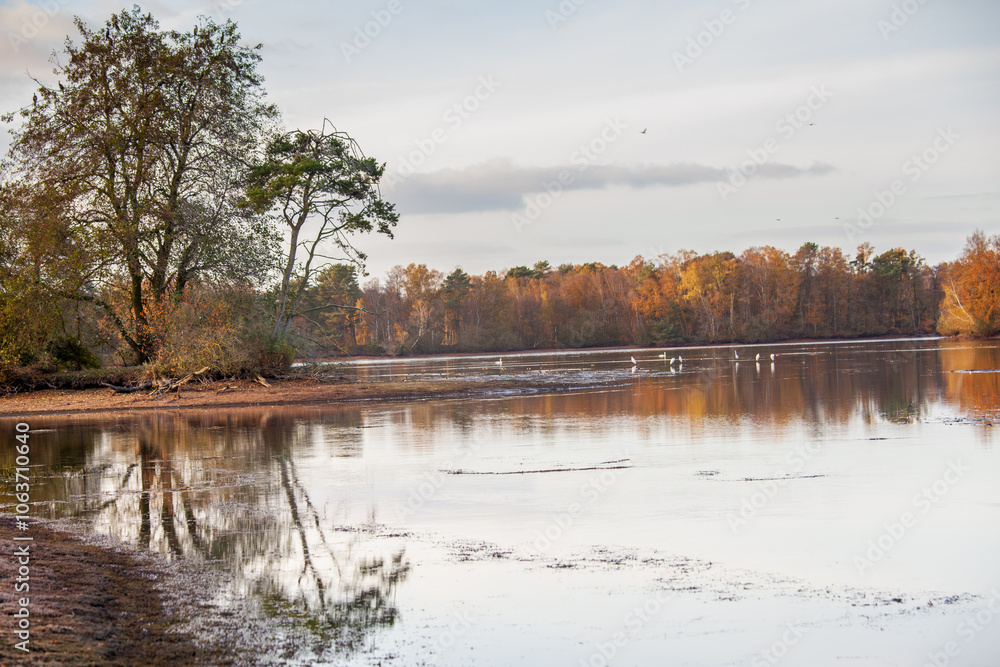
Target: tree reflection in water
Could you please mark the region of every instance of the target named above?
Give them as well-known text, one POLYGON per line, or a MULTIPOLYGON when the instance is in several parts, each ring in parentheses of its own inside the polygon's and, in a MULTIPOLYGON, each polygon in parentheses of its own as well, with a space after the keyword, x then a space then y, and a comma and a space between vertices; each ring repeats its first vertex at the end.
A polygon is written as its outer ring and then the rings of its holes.
MULTIPOLYGON (((60 453, 54 448, 39 449, 53 474, 38 490, 52 509, 52 515, 85 517, 95 530, 175 558, 214 562, 230 575, 236 597, 251 595, 262 601, 265 612, 279 617, 314 640, 313 652, 350 652, 362 647, 378 628, 392 626, 398 617, 394 592, 410 570, 400 536, 381 536, 372 514, 358 517, 329 506, 317 508, 297 472, 294 453, 315 438, 311 426, 295 416, 256 412, 237 416, 198 415, 194 416, 154 415, 139 418, 131 429, 116 429, 101 425, 65 425, 60 436, 77 443, 75 465, 63 475, 58 475, 60 453), (102 461, 98 466, 86 466, 84 461, 102 461)), ((324 424, 324 436, 345 439, 343 450, 356 457, 360 451, 350 437, 356 428, 357 414, 340 424, 324 424)))

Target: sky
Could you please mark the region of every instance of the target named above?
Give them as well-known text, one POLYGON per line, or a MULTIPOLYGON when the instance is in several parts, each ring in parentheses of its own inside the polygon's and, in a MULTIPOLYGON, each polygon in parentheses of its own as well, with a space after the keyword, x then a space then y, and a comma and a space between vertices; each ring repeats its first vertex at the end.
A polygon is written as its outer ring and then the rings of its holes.
MULTIPOLYGON (((388 165, 382 193, 401 213, 394 239, 361 237, 356 244, 369 255, 367 270, 378 277, 396 264, 423 263, 447 273, 458 266, 474 274, 538 262, 626 264, 639 254, 649 259, 681 250, 738 252, 767 244, 793 252, 806 241, 842 248, 851 255, 860 243, 915 250, 933 264, 956 258, 973 230, 1000 233, 1000 4, 994 0, 734 0, 687 1, 597 0, 391 0, 355 1, 179 0, 141 4, 168 28, 191 29, 200 15, 236 21, 247 44, 263 44, 261 69, 270 101, 279 106, 287 129, 318 128, 325 117, 357 139, 365 153, 388 165)), ((74 14, 96 27, 125 5, 92 0, 0 1, 0 113, 29 103, 35 77, 52 79, 50 57, 74 31, 74 14)))

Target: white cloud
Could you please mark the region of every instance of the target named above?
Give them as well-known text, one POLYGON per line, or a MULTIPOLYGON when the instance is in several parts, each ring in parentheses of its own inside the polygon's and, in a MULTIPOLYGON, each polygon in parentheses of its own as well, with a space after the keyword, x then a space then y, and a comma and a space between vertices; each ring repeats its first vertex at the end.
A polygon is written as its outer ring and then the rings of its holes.
MULTIPOLYGON (((462 169, 445 169, 429 173, 418 173, 395 182, 385 193, 406 214, 458 213, 497 210, 512 211, 521 208, 527 195, 558 187, 560 191, 599 190, 614 186, 627 186, 632 188, 677 187, 703 183, 713 183, 727 178, 728 172, 724 169, 696 164, 646 165, 638 166, 569 164, 551 167, 520 167, 508 159, 499 158, 462 169)), ((822 175, 834 170, 830 165, 815 164, 805 168, 770 162, 760 167, 756 177, 778 179, 791 178, 807 175, 822 175)))

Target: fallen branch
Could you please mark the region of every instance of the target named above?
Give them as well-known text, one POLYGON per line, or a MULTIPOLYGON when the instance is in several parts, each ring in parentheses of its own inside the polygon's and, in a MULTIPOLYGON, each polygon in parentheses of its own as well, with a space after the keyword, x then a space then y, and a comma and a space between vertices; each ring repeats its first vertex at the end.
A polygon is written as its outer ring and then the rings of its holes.
POLYGON ((130 387, 118 386, 107 383, 100 383, 104 386, 112 389, 114 394, 130 394, 135 393, 149 389, 152 385, 152 383, 148 381, 137 387, 130 387))
POLYGON ((194 376, 194 374, 190 374, 178 381, 168 380, 164 380, 160 382, 158 388, 154 391, 150 393, 150 396, 159 396, 175 389, 179 393, 181 387, 189 382, 194 376))
POLYGON ((519 471, 507 471, 493 472, 454 470, 442 470, 445 474, 460 475, 515 475, 528 474, 551 473, 581 471, 612 470, 627 469, 635 467, 630 465, 619 465, 613 466, 599 465, 587 467, 533 470, 519 471))
POLYGON ((828 475, 822 474, 816 474, 812 475, 796 475, 780 477, 756 478, 747 477, 741 480, 747 482, 770 481, 783 481, 801 479, 808 479, 825 477, 828 475))

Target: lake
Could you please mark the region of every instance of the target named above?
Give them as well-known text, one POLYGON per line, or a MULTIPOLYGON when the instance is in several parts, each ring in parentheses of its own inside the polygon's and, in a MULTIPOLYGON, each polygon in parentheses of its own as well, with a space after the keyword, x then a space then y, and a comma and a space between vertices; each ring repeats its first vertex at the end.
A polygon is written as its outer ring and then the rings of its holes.
POLYGON ((473 381, 551 378, 560 391, 489 395, 485 397, 212 411, 168 411, 103 418, 31 418, 34 516, 75 521, 87 531, 157 552, 211 584, 209 602, 189 622, 212 633, 240 633, 244 648, 263 662, 344 665, 946 665, 993 667, 1000 663, 1000 415, 1000 343, 930 339, 518 354, 359 361, 339 365, 345 376, 368 381, 463 377, 473 381))

